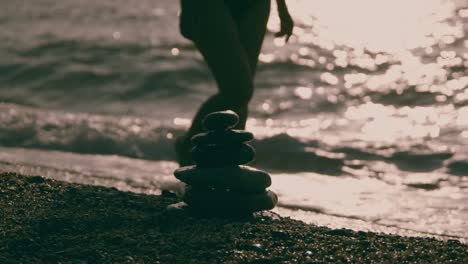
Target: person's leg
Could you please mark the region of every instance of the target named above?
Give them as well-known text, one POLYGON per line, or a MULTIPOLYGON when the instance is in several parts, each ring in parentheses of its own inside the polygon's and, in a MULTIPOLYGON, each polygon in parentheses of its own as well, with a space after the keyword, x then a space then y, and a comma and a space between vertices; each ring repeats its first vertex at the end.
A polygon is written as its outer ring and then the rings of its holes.
POLYGON ((202 122, 203 118, 208 114, 214 112, 229 109, 235 111, 240 116, 240 121, 237 128, 244 129, 247 116, 247 106, 252 96, 253 90, 253 80, 252 71, 249 64, 249 59, 246 53, 240 38, 237 26, 229 10, 222 0, 202 0, 197 3, 195 11, 197 15, 193 31, 193 41, 203 56, 214 76, 218 85, 218 93, 207 100, 200 108, 192 121, 192 125, 182 142, 178 142, 179 163, 185 163, 179 159, 189 156, 188 149, 190 145, 189 141, 192 136, 203 131, 202 122))
MULTIPOLYGON (((189 134, 194 134, 201 131, 201 121, 206 114, 216 111, 229 109, 235 111, 240 117, 239 128, 245 128, 246 111, 246 107, 253 93, 253 78, 248 56, 244 48, 240 38, 237 26, 229 10, 222 0, 202 0, 205 7, 204 11, 198 11, 204 15, 198 18, 198 30, 194 38, 195 44, 202 54, 214 76, 218 85, 219 92, 207 100, 201 107, 195 117, 191 128, 189 134)), ((201 9, 201 4, 197 7, 201 9)))
POLYGON ((259 56, 266 31, 267 24, 269 17, 271 0, 255 0, 247 10, 235 18, 240 38, 245 51, 248 57, 249 63, 251 70, 252 76, 254 76, 256 71, 259 56))
MULTIPOLYGON (((240 39, 249 63, 252 82, 252 87, 253 85, 254 77, 256 72, 259 56, 266 32, 266 28, 270 12, 270 0, 254 0, 244 12, 234 17, 238 30, 240 39)), ((239 117, 241 120, 236 128, 244 130, 248 115, 248 104, 245 104, 243 109, 239 112, 243 115, 239 117)))
POLYGON ((195 117, 191 129, 191 135, 202 130, 201 119, 213 109, 220 108, 219 110, 232 109, 239 115, 240 119, 237 129, 244 129, 248 111, 248 103, 253 93, 253 80, 258 62, 258 58, 262 45, 270 12, 270 0, 256 0, 240 15, 232 17, 227 7, 222 0, 218 0, 213 2, 208 0, 206 10, 212 16, 204 16, 200 23, 198 28, 202 30, 195 39, 195 43, 204 56, 218 83, 220 93, 207 100, 202 106, 195 117), (249 69, 250 76, 245 71, 249 69), (224 106, 218 107, 219 102, 224 106), (204 31, 207 27, 212 29, 204 31))

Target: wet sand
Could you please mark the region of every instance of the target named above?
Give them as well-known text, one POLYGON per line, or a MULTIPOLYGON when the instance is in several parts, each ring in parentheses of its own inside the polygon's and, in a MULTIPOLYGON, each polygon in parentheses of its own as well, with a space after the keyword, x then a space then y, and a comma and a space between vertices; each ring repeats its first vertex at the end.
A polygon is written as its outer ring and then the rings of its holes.
POLYGON ((415 238, 319 227, 269 213, 258 214, 251 218, 237 219, 228 219, 201 217, 182 210, 167 211, 167 205, 178 202, 177 198, 121 192, 115 189, 66 183, 47 179, 37 176, 24 176, 12 173, 2 173, 0 179, 0 263, 23 262, 107 262, 192 263, 306 263, 348 262, 353 263, 371 262, 468 263, 468 246, 456 240, 441 241, 431 238, 415 238))

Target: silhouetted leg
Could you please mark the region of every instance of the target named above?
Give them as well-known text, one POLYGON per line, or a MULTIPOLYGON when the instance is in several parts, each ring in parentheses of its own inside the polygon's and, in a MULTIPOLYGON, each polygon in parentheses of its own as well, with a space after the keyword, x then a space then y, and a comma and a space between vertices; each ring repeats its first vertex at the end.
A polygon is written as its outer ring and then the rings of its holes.
MULTIPOLYGON (((259 56, 266 31, 266 28, 270 12, 270 0, 255 0, 247 10, 237 17, 234 18, 238 29, 240 39, 249 63, 251 76, 253 81, 256 72, 259 56)), ((243 121, 236 126, 237 129, 244 129, 247 118, 248 110, 248 104, 246 104, 244 109, 240 112, 246 115, 239 118, 243 121)))
POLYGON ((255 0, 250 8, 238 17, 235 18, 240 38, 243 46, 248 58, 252 76, 254 76, 256 71, 259 56, 265 35, 270 12, 270 0, 255 0))
MULTIPOLYGON (((193 40, 203 56, 214 76, 218 85, 218 93, 207 100, 200 108, 192 121, 192 125, 182 142, 178 142, 178 146, 179 158, 184 155, 180 153, 185 150, 188 154, 189 141, 192 136, 203 131, 202 120, 206 115, 212 112, 230 109, 236 112, 240 116, 239 128, 244 128, 247 116, 248 104, 252 96, 253 90, 253 82, 252 69, 250 68, 249 59, 240 38, 237 26, 224 2, 220 0, 205 0, 197 2, 196 9, 196 24, 193 33, 193 40)), ((181 165, 185 162, 179 160, 181 165)))

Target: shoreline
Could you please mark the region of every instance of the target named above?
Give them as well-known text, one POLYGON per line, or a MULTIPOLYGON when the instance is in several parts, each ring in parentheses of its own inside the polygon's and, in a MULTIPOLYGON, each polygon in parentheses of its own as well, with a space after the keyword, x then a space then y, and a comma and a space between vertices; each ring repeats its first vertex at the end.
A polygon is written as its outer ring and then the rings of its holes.
POLYGON ((0 263, 21 262, 67 262, 71 261, 100 262, 203 263, 267 263, 290 262, 304 263, 351 262, 409 262, 468 263, 468 246, 457 240, 440 241, 434 238, 408 237, 315 226, 266 212, 247 219, 227 219, 196 216, 184 210, 166 210, 167 205, 179 202, 178 198, 122 192, 112 188, 66 183, 35 176, 26 176, 13 173, 0 173, 0 214, 4 214, 0 222, 0 263))

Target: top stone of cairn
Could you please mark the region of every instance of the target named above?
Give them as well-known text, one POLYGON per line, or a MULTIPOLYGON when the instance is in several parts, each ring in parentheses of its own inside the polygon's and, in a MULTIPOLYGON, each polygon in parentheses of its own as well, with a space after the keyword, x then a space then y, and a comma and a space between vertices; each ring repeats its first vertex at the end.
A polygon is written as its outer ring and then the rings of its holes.
POLYGON ((203 122, 204 127, 208 130, 223 130, 230 129, 236 126, 239 121, 239 119, 238 115, 234 112, 230 110, 226 110, 226 111, 215 112, 207 115, 204 119, 203 122))

